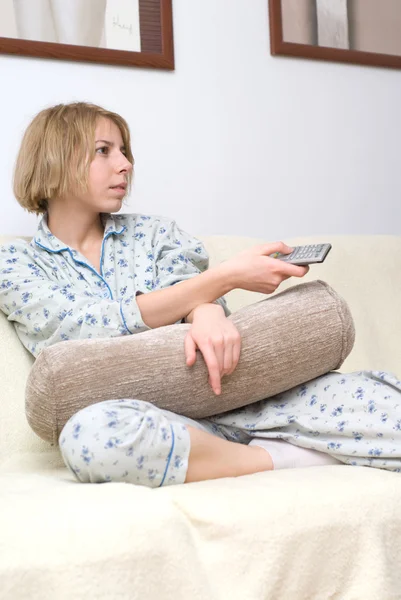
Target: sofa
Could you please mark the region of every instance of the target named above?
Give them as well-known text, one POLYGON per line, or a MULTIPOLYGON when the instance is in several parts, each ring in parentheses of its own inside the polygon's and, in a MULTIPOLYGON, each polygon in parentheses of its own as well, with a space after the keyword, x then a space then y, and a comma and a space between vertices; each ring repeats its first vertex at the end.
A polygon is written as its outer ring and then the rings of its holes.
MULTIPOLYGON (((122 483, 78 484, 63 465, 58 448, 41 440, 30 430, 24 413, 25 385, 33 360, 18 340, 12 324, 0 312, 1 380, 0 460, 0 600, 101 600, 112 599, 237 600, 388 599, 401 597, 401 474, 363 467, 339 465, 301 469, 291 469, 164 488, 150 489, 122 483)), ((341 368, 342 372, 370 369, 389 371, 401 375, 401 236, 315 236, 284 240, 291 245, 330 241, 333 247, 324 264, 313 266, 303 281, 325 280, 347 300, 355 320, 356 340, 352 351, 341 368)), ((200 237, 207 247, 213 265, 247 247, 266 240, 225 236, 200 237)), ((262 298, 260 294, 236 290, 226 296, 231 311, 262 298)), ((278 291, 300 282, 293 279, 283 283, 278 291)))

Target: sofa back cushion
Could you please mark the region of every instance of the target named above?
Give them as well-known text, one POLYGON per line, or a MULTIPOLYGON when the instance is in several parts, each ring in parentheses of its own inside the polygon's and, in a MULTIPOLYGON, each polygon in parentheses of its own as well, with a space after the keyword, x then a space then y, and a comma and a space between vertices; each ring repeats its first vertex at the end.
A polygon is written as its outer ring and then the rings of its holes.
MULTIPOLYGON (((25 389, 27 378, 34 360, 31 354, 26 350, 17 337, 13 324, 7 320, 6 316, 0 311, 0 392, 0 463, 2 467, 6 463, 18 464, 18 456, 23 455, 27 456, 33 453, 48 453, 52 448, 36 436, 31 429, 25 416, 25 389)), ((17 236, 0 236, 0 246, 13 240, 17 236)), ((26 237, 19 236, 23 239, 30 240, 26 237)), ((58 449, 54 448, 55 454, 58 449)))
POLYGON ((31 430, 25 417, 25 387, 27 378, 34 360, 29 352, 23 347, 16 334, 13 326, 2 312, 0 312, 0 337, 1 345, 0 378, 1 383, 0 402, 1 407, 0 418, 0 464, 7 458, 12 457, 15 453, 47 450, 49 446, 41 442, 31 430))

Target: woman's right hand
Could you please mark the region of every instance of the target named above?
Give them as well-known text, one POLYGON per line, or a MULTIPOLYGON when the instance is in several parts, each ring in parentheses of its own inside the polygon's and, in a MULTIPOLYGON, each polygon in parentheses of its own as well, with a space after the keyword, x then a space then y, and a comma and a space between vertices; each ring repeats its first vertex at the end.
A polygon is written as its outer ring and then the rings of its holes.
POLYGON ((287 254, 291 253, 292 249, 282 242, 276 242, 272 243, 258 245, 241 252, 225 262, 221 263, 220 268, 230 284, 231 289, 237 288, 267 294, 273 293, 282 282, 292 276, 297 277, 303 277, 309 270, 309 266, 296 266, 269 256, 277 252, 287 254))

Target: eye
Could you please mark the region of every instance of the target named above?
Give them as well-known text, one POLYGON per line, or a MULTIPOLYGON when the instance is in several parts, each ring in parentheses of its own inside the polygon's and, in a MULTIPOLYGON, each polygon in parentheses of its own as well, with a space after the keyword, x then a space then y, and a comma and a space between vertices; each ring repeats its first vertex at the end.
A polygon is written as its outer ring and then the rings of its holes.
POLYGON ((96 153, 100 154, 107 155, 109 150, 108 146, 103 146, 96 149, 96 153))

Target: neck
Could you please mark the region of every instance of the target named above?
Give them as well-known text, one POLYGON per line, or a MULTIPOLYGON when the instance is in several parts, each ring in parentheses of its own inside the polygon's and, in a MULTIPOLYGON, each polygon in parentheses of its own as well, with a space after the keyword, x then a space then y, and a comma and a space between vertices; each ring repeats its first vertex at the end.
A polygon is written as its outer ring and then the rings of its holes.
POLYGON ((47 218, 48 226, 52 234, 67 245, 79 251, 89 248, 103 239, 104 231, 104 227, 99 213, 73 209, 66 203, 56 202, 50 201, 48 209, 47 218))

